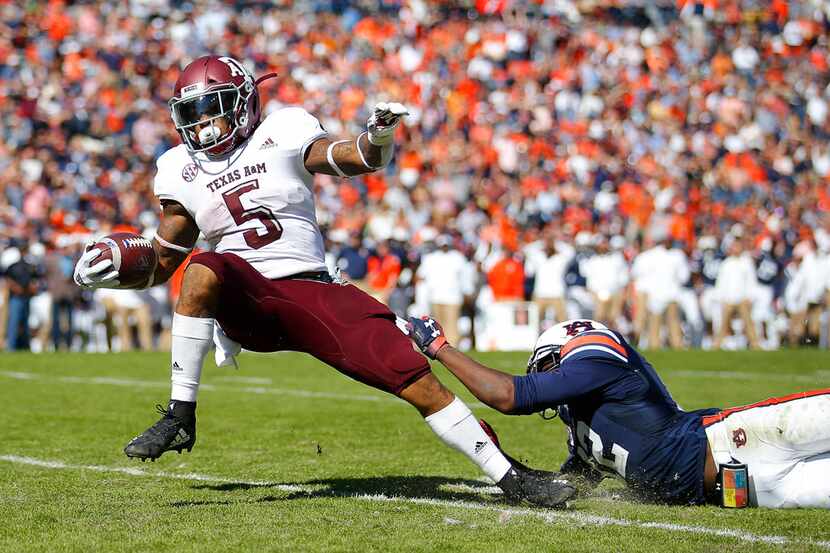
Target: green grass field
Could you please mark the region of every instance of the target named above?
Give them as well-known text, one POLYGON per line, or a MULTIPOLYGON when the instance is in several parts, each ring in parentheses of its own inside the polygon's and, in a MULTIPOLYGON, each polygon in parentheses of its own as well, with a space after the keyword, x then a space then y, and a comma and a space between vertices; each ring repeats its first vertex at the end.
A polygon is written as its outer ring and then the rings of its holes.
MULTIPOLYGON (((0 551, 423 551, 632 551, 824 551, 830 549, 830 513, 822 511, 725 510, 707 507, 667 507, 626 501, 618 483, 606 481, 592 497, 575 500, 567 511, 554 511, 508 506, 468 460, 439 443, 411 406, 348 379, 311 358, 300 354, 242 355, 240 371, 206 367, 200 401, 197 445, 191 454, 166 454, 154 464, 127 460, 121 450, 128 440, 157 419, 153 406, 168 398, 168 354, 98 355, 0 355, 0 551)), ((828 386, 830 353, 812 351, 731 353, 655 352, 649 356, 681 405, 688 409, 745 404, 775 395, 828 386)), ((564 429, 559 421, 546 422, 537 417, 506 417, 475 403, 472 409, 497 429, 507 450, 535 466, 553 469, 565 458, 564 429)), ((481 361, 505 370, 523 370, 526 354, 479 354, 481 361)), ((436 369, 440 378, 458 392, 460 387, 444 369, 436 369)))

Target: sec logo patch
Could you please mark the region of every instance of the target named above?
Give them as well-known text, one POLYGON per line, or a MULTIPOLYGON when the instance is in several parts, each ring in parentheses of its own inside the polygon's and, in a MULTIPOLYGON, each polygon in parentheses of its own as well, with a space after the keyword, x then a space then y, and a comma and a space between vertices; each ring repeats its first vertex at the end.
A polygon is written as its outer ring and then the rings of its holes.
POLYGON ((196 165, 192 163, 190 163, 183 168, 182 173, 182 178, 188 182, 192 182, 196 177, 198 173, 198 169, 196 165))

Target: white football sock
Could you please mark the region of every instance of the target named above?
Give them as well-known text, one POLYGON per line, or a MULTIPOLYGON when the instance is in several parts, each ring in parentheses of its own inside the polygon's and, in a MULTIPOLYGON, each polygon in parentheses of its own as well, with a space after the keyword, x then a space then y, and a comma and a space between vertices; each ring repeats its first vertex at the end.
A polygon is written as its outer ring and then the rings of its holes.
POLYGON ((498 483, 511 467, 510 463, 483 430, 470 410, 457 396, 451 403, 439 411, 425 417, 425 421, 443 442, 461 452, 474 462, 488 476, 498 483))
POLYGON ((172 383, 171 396, 172 400, 195 402, 199 387, 203 362, 213 343, 213 337, 214 319, 192 317, 174 313, 171 332, 172 336, 172 362, 171 379, 172 383))

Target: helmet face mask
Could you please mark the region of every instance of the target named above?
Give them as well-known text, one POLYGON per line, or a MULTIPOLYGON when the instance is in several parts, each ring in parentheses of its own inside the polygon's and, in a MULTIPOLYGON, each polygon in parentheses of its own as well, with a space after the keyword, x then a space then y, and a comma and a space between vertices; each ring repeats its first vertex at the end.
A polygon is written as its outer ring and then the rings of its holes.
POLYGON ((552 344, 537 348, 529 359, 527 369, 527 374, 547 372, 558 368, 560 361, 560 357, 561 345, 553 345, 552 344))
POLYGON ((236 86, 224 86, 208 90, 192 96, 181 98, 174 98, 169 102, 173 120, 189 151, 193 153, 204 151, 213 154, 223 153, 226 149, 220 147, 232 142, 241 126, 238 121, 240 109, 245 100, 236 86), (221 133, 214 132, 212 137, 200 137, 200 128, 216 127, 215 123, 220 119, 224 119, 227 130, 221 133))
POLYGON ((194 97, 180 99, 173 102, 171 106, 174 118, 178 126, 185 127, 199 121, 204 117, 210 118, 227 115, 236 109, 239 98, 238 92, 235 88, 211 90, 194 97))

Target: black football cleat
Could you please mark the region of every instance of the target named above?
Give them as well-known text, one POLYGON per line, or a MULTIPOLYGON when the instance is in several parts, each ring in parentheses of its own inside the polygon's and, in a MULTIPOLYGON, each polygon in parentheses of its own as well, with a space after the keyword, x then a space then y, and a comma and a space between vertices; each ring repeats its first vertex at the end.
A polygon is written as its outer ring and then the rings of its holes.
POLYGON ((128 457, 141 459, 142 462, 149 458, 153 462, 166 451, 176 451, 181 454, 183 448, 190 452, 196 442, 196 420, 195 413, 196 403, 171 400, 166 410, 160 405, 156 405, 157 411, 164 416, 141 434, 130 441, 123 451, 128 457))
POLYGON ((531 469, 521 464, 515 464, 497 484, 502 490, 507 500, 514 503, 520 503, 524 501, 531 504, 544 507, 557 508, 564 507, 567 500, 571 498, 576 492, 576 488, 568 481, 556 473, 531 469))

